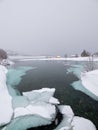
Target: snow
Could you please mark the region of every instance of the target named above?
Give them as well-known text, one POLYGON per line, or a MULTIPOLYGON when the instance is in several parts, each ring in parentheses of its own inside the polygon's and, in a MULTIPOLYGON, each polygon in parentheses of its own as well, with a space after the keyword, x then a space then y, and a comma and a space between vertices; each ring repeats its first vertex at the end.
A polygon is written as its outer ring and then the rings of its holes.
MULTIPOLYGON (((65 60, 72 61, 88 61, 92 60, 92 57, 68 57, 70 58, 65 58, 65 60)), ((94 62, 95 61, 98 61, 98 57, 93 57, 94 62)))
MULTIPOLYGON (((63 57, 60 57, 56 56, 58 57, 54 57, 40 56, 34 56, 30 55, 32 56, 24 55, 11 55, 13 56, 9 56, 10 61, 11 60, 22 61, 28 61, 39 60, 43 60, 41 61, 46 60, 51 60, 49 61, 54 60, 59 60, 72 61, 87 61, 92 60, 92 57, 65 57, 67 58, 63 57)), ((93 57, 94 62, 95 61, 98 61, 98 57, 93 57)))
POLYGON ((34 58, 35 59, 31 58, 33 59, 22 59, 18 61, 27 61, 38 60, 43 61, 47 61, 50 60, 48 61, 57 60, 65 60, 65 58, 42 58, 38 59, 34 58))
POLYGON ((84 87, 90 91, 92 93, 98 97, 98 70, 93 70, 95 71, 86 72, 81 74, 81 81, 84 87))
POLYGON ((9 56, 9 59, 13 60, 22 61, 27 61, 40 60, 44 61, 45 60, 65 60, 65 58, 61 57, 57 58, 59 57, 49 57, 51 58, 44 56, 27 56, 18 55, 14 56, 9 56))
POLYGON ((8 59, 15 60, 28 60, 39 59, 43 59, 47 56, 34 56, 22 55, 13 55, 8 57, 10 58, 8 59))
POLYGON ((0 126, 2 126, 10 122, 11 119, 13 114, 12 103, 12 98, 9 94, 6 83, 6 78, 7 70, 4 66, 0 65, 0 126))
POLYGON ((96 130, 96 129, 93 123, 89 120, 81 117, 75 116, 73 119, 72 123, 73 127, 73 130, 96 130))

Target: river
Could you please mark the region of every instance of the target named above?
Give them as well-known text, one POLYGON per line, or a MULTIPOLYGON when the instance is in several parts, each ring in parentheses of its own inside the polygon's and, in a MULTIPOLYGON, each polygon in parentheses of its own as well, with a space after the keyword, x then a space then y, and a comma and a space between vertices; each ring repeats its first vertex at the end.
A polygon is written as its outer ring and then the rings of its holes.
MULTIPOLYGON (((81 92, 74 89, 71 85, 73 82, 78 80, 78 78, 72 73, 66 74, 68 67, 70 67, 70 63, 69 65, 64 62, 66 61, 26 61, 24 62, 16 62, 15 67, 20 66, 30 66, 35 67, 35 69, 29 70, 26 74, 22 79, 17 88, 20 92, 20 93, 33 90, 35 89, 46 88, 56 88, 55 97, 58 98, 61 104, 70 105, 72 108, 76 116, 77 115, 86 118, 92 121, 98 129, 98 102, 94 100, 85 94, 81 92)), ((52 128, 50 126, 48 130, 52 130, 52 128)), ((40 129, 39 127, 38 130, 40 129)), ((33 130, 33 128, 31 129, 33 130)), ((72 65, 72 62, 71 63, 72 65)))

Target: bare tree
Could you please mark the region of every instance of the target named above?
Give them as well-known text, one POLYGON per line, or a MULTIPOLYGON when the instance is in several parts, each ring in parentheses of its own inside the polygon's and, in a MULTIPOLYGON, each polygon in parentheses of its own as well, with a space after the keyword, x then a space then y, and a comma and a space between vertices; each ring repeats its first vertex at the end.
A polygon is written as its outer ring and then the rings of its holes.
POLYGON ((92 55, 88 57, 88 60, 85 65, 85 70, 87 71, 91 71, 97 69, 97 66, 94 60, 94 55, 92 53, 92 55))
POLYGON ((5 51, 2 49, 0 49, 0 63, 5 59, 7 59, 7 55, 6 51, 5 51))

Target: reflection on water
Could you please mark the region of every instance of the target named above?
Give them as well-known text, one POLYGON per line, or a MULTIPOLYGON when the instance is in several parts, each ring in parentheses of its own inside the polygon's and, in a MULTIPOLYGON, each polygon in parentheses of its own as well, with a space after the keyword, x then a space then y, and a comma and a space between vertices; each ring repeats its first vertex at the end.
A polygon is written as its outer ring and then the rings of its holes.
MULTIPOLYGON (((56 96, 60 101, 61 104, 70 105, 72 108, 75 114, 76 115, 84 117, 91 120, 96 126, 98 129, 98 105, 97 101, 94 100, 90 98, 90 97, 83 93, 79 91, 74 90, 70 84, 75 81, 78 80, 76 76, 71 73, 67 74, 66 72, 68 67, 69 67, 69 63, 65 64, 64 61, 31 61, 27 62, 17 62, 15 67, 20 66, 31 66, 36 67, 36 69, 28 71, 27 73, 23 78, 21 82, 17 87, 20 92, 29 91, 36 89, 44 88, 48 87, 49 88, 56 88, 55 98, 56 96)), ((71 65, 73 64, 71 61, 71 65)))

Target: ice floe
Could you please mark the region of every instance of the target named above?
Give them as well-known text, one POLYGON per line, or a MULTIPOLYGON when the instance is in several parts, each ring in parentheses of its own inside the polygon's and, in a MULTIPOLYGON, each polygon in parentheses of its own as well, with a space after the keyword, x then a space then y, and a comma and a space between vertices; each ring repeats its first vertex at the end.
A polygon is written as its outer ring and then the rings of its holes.
POLYGON ((71 130, 72 129, 72 125, 71 125, 74 115, 73 111, 70 106, 66 105, 60 105, 59 108, 60 111, 63 116, 63 120, 61 122, 57 127, 55 130, 71 130))
POLYGON ((75 116, 73 119, 72 123, 73 129, 74 130, 96 130, 96 129, 93 123, 89 120, 82 117, 75 116))

